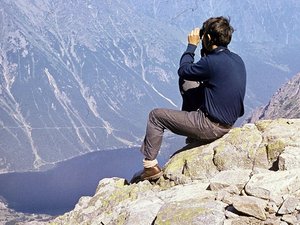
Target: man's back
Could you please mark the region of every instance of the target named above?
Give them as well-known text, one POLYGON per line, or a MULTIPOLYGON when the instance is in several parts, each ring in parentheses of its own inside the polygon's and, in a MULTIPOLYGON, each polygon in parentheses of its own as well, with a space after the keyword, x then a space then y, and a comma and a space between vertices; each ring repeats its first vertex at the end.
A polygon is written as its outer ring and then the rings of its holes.
POLYGON ((215 51, 204 58, 208 65, 209 71, 209 77, 206 83, 204 91, 205 95, 205 104, 204 109, 211 117, 220 122, 225 124, 229 124, 233 125, 237 118, 244 114, 244 109, 243 102, 245 94, 246 82, 246 71, 244 63, 242 59, 236 54, 231 52, 226 48, 218 47, 215 51))
POLYGON ((246 79, 246 72, 243 60, 236 54, 231 52, 226 48, 221 46, 215 49, 206 56, 201 58, 197 63, 193 63, 194 57, 194 52, 195 46, 189 45, 186 52, 183 55, 180 61, 180 66, 178 73, 181 78, 188 80, 201 81, 205 81, 204 90, 204 96, 200 96, 199 102, 201 102, 201 110, 206 113, 214 120, 224 124, 233 125, 237 118, 243 115, 244 111, 243 100, 245 95, 246 79))

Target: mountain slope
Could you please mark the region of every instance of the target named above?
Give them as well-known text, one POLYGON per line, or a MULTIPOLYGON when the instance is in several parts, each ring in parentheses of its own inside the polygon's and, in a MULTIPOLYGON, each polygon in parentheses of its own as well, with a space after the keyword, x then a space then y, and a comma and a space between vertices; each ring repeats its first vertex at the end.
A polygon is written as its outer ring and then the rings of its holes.
POLYGON ((176 72, 178 59, 172 56, 178 54, 179 41, 174 41, 173 35, 176 36, 176 30, 168 30, 156 22, 138 16, 122 1, 116 2, 104 1, 99 5, 97 1, 68 2, 64 1, 21 1, 1 1, 1 57, 1 94, 0 99, 1 123, 1 158, 0 171, 15 170, 36 168, 80 154, 99 149, 115 148, 135 145, 140 141, 148 113, 153 106, 177 107, 180 99, 174 92, 177 88, 177 77, 176 72))
POLYGON ((265 119, 288 118, 300 118, 300 73, 299 73, 296 75, 279 89, 273 96, 270 101, 266 106, 256 109, 252 114, 251 118, 246 121, 251 123, 261 119, 265 119))
POLYGON ((60 161, 95 150, 122 148, 139 145, 143 137, 147 118, 149 111, 155 107, 180 108, 181 98, 178 93, 177 80, 178 61, 186 45, 186 35, 193 27, 201 25, 204 20, 211 16, 229 15, 236 30, 229 48, 242 56, 246 64, 248 75, 246 99, 246 115, 254 108, 267 102, 274 91, 299 70, 298 59, 300 24, 299 18, 300 5, 298 1, 236 1, 197 0, 179 1, 172 0, 162 1, 108 1, 87 0, 79 1, 48 0, 42 1, 16 0, 15 1, 3 0, 0 4, 0 137, 0 172, 39 169, 60 161))

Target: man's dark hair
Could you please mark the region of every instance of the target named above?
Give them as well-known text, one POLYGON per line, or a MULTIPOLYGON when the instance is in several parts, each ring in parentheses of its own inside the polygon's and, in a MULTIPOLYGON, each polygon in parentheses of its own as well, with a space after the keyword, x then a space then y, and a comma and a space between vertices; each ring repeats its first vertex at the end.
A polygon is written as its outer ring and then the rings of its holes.
POLYGON ((233 27, 230 24, 230 19, 224 18, 226 17, 220 16, 222 17, 214 17, 210 18, 204 22, 200 32, 200 36, 206 35, 209 34, 211 38, 210 43, 211 46, 214 45, 227 47, 231 40, 232 34, 234 31, 233 27))

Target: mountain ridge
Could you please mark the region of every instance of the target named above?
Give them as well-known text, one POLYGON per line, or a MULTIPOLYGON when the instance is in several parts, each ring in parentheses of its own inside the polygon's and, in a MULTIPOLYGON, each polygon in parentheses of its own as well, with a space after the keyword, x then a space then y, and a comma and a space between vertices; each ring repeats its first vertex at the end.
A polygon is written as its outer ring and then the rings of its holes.
POLYGON ((259 120, 264 119, 287 118, 291 119, 294 118, 300 118, 300 113, 299 109, 300 105, 300 91, 299 87, 300 81, 300 73, 298 73, 287 82, 280 88, 277 91, 272 97, 267 105, 258 108, 253 112, 251 117, 246 121, 252 123, 259 120))

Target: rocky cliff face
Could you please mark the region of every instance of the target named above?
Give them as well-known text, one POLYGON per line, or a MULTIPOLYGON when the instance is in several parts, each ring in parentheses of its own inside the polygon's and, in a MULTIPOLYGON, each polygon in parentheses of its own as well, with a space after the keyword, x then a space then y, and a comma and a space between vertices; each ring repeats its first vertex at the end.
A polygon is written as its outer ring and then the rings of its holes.
POLYGON ((219 140, 203 146, 187 146, 172 157, 164 168, 164 176, 157 183, 152 184, 147 181, 129 185, 126 180, 119 178, 108 178, 101 180, 94 196, 81 198, 74 210, 53 220, 51 224, 175 224, 279 224, 300 224, 300 119, 279 119, 259 121, 254 124, 247 124, 240 128, 235 128, 219 140))
POLYGON ((300 118, 300 112, 299 108, 300 104, 300 73, 296 75, 279 89, 273 96, 270 101, 266 106, 259 108, 253 112, 252 116, 248 120, 248 122, 254 122, 260 119, 273 119, 282 117, 283 118, 300 118))

